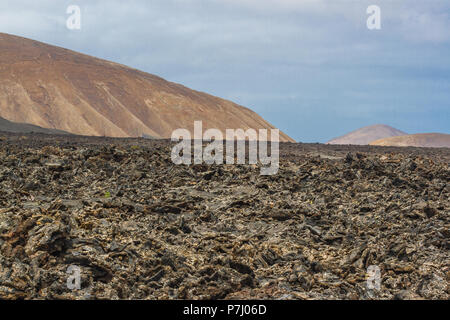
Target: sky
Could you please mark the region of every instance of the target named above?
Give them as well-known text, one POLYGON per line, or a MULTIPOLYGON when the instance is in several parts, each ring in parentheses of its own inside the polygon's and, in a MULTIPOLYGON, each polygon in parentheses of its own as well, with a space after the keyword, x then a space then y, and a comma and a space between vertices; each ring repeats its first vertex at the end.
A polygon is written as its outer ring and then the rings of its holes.
POLYGON ((0 5, 0 31, 33 39, 127 65, 157 75, 174 82, 227 99, 250 108, 296 140, 304 142, 324 142, 363 126, 380 123, 389 125, 409 133, 435 132, 450 133, 450 0, 174 0, 1 0, 0 5), (80 6, 81 30, 67 29, 67 8, 72 5, 80 6), (381 29, 370 30, 367 26, 369 15, 366 10, 371 4, 380 7, 381 29))

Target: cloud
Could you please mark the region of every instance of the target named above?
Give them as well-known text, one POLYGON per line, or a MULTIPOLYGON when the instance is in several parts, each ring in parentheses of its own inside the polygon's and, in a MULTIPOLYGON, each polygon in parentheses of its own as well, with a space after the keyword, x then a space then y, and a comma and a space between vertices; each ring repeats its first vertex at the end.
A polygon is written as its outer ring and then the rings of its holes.
MULTIPOLYGON (((190 87, 230 99, 250 107, 295 138, 307 141, 325 140, 334 136, 337 122, 345 125, 349 131, 366 122, 385 122, 395 117, 401 125, 407 124, 401 119, 414 119, 415 110, 428 108, 427 123, 436 124, 430 131, 448 131, 448 125, 443 124, 442 119, 449 116, 450 93, 448 76, 450 49, 450 3, 444 0, 424 1, 377 0, 382 16, 382 30, 371 31, 366 28, 366 8, 374 1, 288 0, 132 0, 127 1, 75 0, 56 1, 52 0, 8 0, 0 2, 0 31, 24 36, 118 62, 182 83, 190 87), (82 30, 70 31, 65 27, 67 6, 72 4, 80 5, 82 13, 82 30), (427 102, 437 104, 430 109, 427 102)), ((414 131, 414 124, 409 124, 409 131, 414 131)))

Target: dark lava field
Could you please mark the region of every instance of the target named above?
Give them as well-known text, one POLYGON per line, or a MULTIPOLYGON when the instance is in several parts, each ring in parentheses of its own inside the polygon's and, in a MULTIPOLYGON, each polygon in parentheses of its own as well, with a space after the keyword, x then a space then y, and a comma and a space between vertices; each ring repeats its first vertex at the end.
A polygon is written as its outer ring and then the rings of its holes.
POLYGON ((449 167, 450 149, 438 149, 340 146, 286 143, 280 145, 280 167, 277 175, 261 177, 258 165, 174 165, 170 159, 172 143, 163 140, 121 139, 0 133, 0 299, 444 299, 449 300, 450 262, 449 167), (68 287, 69 268, 74 266, 81 271, 80 289, 68 287), (369 273, 376 268, 379 278, 369 273))

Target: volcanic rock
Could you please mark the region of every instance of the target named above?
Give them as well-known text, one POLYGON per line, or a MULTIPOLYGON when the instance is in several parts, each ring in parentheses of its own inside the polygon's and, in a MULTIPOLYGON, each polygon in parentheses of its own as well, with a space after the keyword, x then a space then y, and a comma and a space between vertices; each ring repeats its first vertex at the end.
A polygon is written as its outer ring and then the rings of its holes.
POLYGON ((96 138, 73 136, 17 135, 4 133, 0 146, 0 299, 442 299, 449 300, 450 172, 450 149, 439 149, 293 144, 280 144, 280 167, 276 176, 261 176, 258 166, 242 165, 174 165, 170 159, 172 143, 160 140, 96 138), (81 272, 81 289, 71 289, 67 285, 69 267, 79 267, 81 272), (380 270, 380 290, 368 287, 369 266, 380 270), (55 170, 47 163, 61 163, 61 169, 55 170), (146 174, 137 179, 134 173, 137 169, 146 174), (212 173, 209 179, 203 178, 206 172, 212 173), (27 188, 32 182, 39 187, 27 188))

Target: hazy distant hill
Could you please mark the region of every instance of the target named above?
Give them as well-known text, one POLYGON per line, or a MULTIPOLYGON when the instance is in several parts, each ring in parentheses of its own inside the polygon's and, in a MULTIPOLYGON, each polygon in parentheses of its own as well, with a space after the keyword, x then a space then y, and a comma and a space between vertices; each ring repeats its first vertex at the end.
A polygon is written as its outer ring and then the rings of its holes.
POLYGON ((7 120, 0 117, 0 131, 6 132, 19 133, 35 133, 58 134, 68 134, 67 132, 60 130, 52 129, 48 129, 33 125, 29 124, 21 123, 15 123, 7 120))
POLYGON ((421 134, 416 134, 401 136, 392 137, 378 140, 371 143, 371 145, 386 146, 402 146, 425 147, 446 147, 450 148, 450 134, 432 133, 425 133, 421 134))
MULTIPOLYGON (((194 120, 203 120, 203 128, 232 129, 269 129, 274 127, 250 109, 211 95, 189 89, 181 85, 169 82, 159 77, 118 64, 24 38, 0 33, 0 116, 11 121, 34 124, 42 127, 64 130, 75 134, 101 136, 124 137, 140 137, 144 135, 160 138, 169 138, 174 129, 183 128, 193 131, 194 120)), ((295 141, 284 133, 280 132, 280 141, 295 141)))
POLYGON ((327 142, 327 144, 356 145, 367 145, 376 140, 395 136, 399 136, 406 135, 406 133, 396 129, 387 125, 380 124, 376 124, 358 129, 347 134, 331 140, 327 142))

